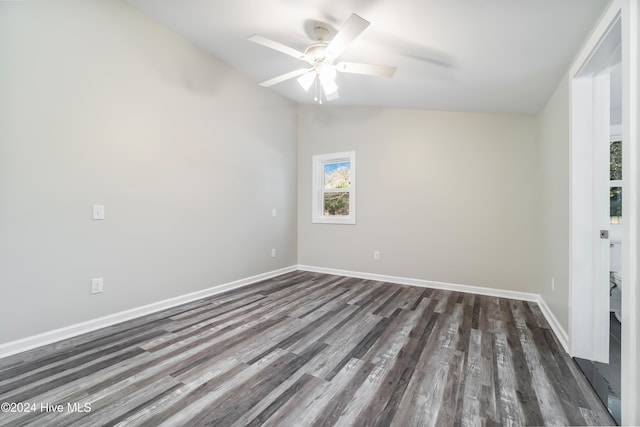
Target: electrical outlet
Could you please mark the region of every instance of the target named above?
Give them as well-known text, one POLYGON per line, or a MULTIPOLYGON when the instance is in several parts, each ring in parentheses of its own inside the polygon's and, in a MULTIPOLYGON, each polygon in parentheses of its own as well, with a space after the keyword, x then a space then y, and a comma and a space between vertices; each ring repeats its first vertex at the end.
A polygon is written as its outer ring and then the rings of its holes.
POLYGON ((274 247, 271 251, 271 257, 275 258, 276 256, 276 250, 274 247))
POLYGON ((94 278, 96 279, 92 279, 91 288, 91 293, 93 294, 102 293, 103 291, 103 278, 94 278))
POLYGON ((104 220, 105 218, 105 210, 104 205, 93 205, 93 219, 96 220, 104 220))
POLYGON ((374 260, 380 260, 380 252, 378 251, 374 251, 373 256, 374 260))
POLYGON ((274 207, 274 209, 272 209, 272 217, 274 217, 274 219, 277 215, 277 211, 274 207))
POLYGON ((551 287, 553 292, 555 292, 555 278, 552 278, 551 281, 551 287))

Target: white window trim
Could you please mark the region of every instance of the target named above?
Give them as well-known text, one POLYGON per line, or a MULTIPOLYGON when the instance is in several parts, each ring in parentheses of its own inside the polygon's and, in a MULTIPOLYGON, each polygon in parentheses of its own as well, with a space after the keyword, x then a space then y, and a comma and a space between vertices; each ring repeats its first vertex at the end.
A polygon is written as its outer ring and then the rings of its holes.
POLYGON ((312 223, 338 224, 356 224, 356 160, 355 151, 334 153, 319 155, 314 155, 312 159, 312 223), (351 184, 349 190, 349 216, 337 216, 331 217, 325 216, 323 211, 324 169, 323 164, 349 161, 351 166, 351 184))

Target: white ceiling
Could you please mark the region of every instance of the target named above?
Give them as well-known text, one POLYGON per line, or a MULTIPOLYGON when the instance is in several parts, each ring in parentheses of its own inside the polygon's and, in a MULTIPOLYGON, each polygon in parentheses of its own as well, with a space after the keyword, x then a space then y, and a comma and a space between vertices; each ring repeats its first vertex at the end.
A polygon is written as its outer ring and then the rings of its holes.
MULTIPOLYGON (((330 104, 479 112, 539 113, 551 95, 601 13, 609 3, 605 0, 260 0, 124 0, 130 4, 200 46, 258 83, 308 64, 276 51, 248 41, 248 37, 256 33, 302 51, 311 43, 310 32, 316 22, 328 24, 337 31, 353 11, 372 23, 341 56, 340 60, 398 66, 398 70, 392 79, 338 73, 340 98, 330 104)), ((313 103, 313 95, 304 91, 294 79, 264 90, 273 90, 298 103, 313 103)))

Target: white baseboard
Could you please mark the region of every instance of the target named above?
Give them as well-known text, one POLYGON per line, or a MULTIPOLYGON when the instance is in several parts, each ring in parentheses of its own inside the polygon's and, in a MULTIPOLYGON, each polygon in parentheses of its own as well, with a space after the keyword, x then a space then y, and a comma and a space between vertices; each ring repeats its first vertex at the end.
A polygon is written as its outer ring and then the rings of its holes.
POLYGON ((77 324, 49 331, 36 335, 0 345, 0 358, 5 357, 76 336, 119 323, 180 305, 189 302, 248 285, 296 270, 296 266, 292 266, 268 272, 187 294, 127 310, 77 324))
POLYGON ((299 270, 345 276, 407 285, 453 291, 479 294, 482 295, 537 302, 539 297, 538 294, 513 291, 491 288, 487 288, 475 286, 425 280, 360 272, 356 272, 344 270, 304 265, 297 265, 299 270))
POLYGON ((538 295, 538 300, 536 301, 541 310, 542 313, 552 329, 563 348, 568 354, 571 354, 569 350, 569 343, 568 334, 562 326, 546 303, 544 299, 541 295, 538 295))
POLYGON ((547 305, 542 296, 538 294, 475 286, 425 280, 360 272, 304 265, 297 265, 298 270, 338 275, 357 278, 388 282, 421 287, 470 293, 488 296, 512 299, 537 303, 540 308, 543 315, 558 339, 564 350, 568 353, 568 335, 550 309, 547 305))
POLYGON ((429 288, 471 293, 489 296, 536 302, 564 349, 568 353, 568 335, 553 314, 542 297, 538 294, 433 281, 344 270, 304 265, 297 265, 284 268, 223 284, 199 291, 187 294, 95 319, 46 332, 33 336, 0 345, 0 358, 5 357, 76 336, 119 323, 220 293, 245 286, 283 274, 297 270, 331 274, 429 288))

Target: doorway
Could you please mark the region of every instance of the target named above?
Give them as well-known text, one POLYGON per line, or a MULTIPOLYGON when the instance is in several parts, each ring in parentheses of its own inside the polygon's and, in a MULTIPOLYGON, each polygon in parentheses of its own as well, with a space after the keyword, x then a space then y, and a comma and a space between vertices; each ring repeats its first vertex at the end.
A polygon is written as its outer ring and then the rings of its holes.
POLYGON ((607 26, 601 29, 601 35, 584 61, 572 70, 571 97, 572 118, 571 225, 571 304, 569 333, 571 352, 591 384, 618 424, 622 423, 622 323, 623 313, 622 256, 626 238, 623 225, 622 200, 624 182, 622 178, 622 150, 624 142, 622 136, 622 77, 621 72, 623 39, 621 11, 604 21, 607 26))

